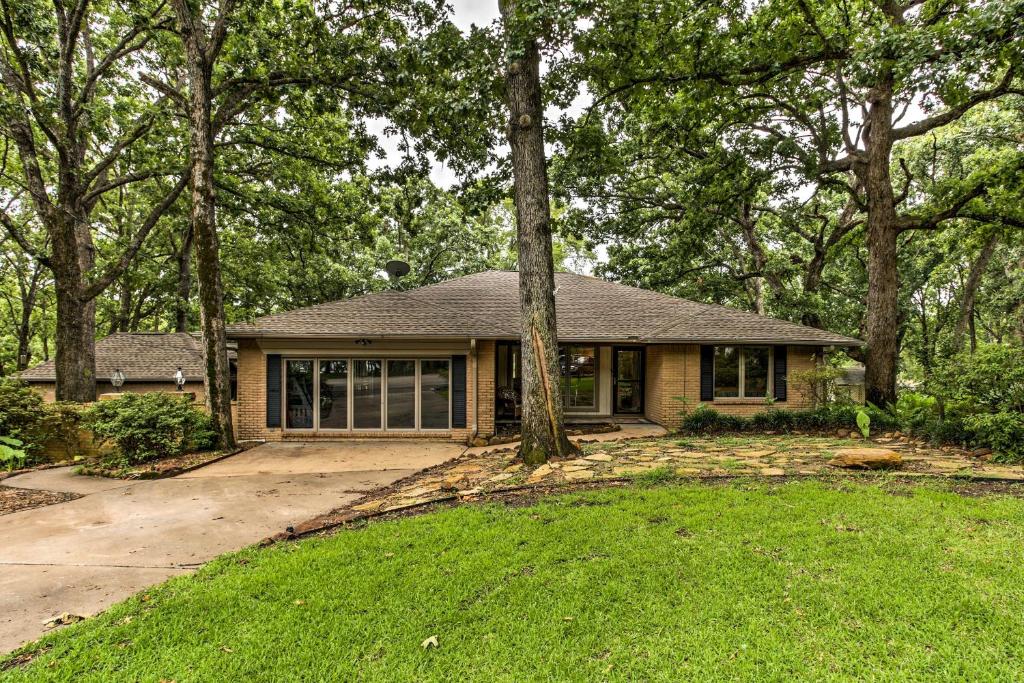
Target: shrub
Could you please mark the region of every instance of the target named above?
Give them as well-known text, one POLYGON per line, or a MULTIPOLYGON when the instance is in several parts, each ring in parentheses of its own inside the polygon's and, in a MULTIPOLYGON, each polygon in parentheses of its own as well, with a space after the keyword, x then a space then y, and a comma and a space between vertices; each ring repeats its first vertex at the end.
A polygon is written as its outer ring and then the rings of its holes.
POLYGON ((683 431, 699 433, 712 433, 732 431, 741 431, 746 425, 744 418, 720 413, 706 404, 698 404, 693 410, 684 415, 681 427, 683 431))
POLYGON ((129 466, 155 459, 178 455, 190 451, 210 448, 213 442, 213 433, 209 416, 194 405, 190 397, 162 392, 143 394, 126 393, 119 398, 94 404, 86 414, 86 423, 102 441, 113 441, 116 447, 114 462, 123 466, 129 466))
POLYGON ((796 427, 798 416, 794 412, 776 408, 772 408, 755 414, 749 418, 750 426, 755 429, 767 431, 781 431, 786 432, 790 431, 796 427))
POLYGON ((0 436, 5 436, 20 441, 19 449, 31 456, 37 455, 47 437, 48 425, 48 414, 43 398, 26 383, 13 378, 0 378, 0 436))
POLYGON ((935 371, 929 383, 930 390, 944 403, 963 408, 969 412, 1024 412, 1024 348, 997 344, 985 344, 979 346, 974 354, 964 353, 947 358, 935 371))
POLYGON ((844 376, 846 370, 829 365, 816 365, 811 369, 791 373, 789 382, 792 386, 802 388, 803 392, 811 398, 812 405, 823 406, 834 402, 851 403, 849 394, 838 389, 838 380, 844 376))
POLYGON ((1003 411, 998 413, 978 414, 969 416, 964 419, 964 425, 973 435, 974 444, 991 448, 997 459, 1004 462, 1024 462, 1024 413, 1003 411))

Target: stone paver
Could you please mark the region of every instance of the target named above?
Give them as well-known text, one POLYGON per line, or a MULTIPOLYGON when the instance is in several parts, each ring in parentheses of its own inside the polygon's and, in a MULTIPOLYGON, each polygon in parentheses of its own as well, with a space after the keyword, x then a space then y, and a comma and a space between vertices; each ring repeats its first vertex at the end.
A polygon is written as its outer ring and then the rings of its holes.
POLYGON ((810 436, 677 437, 624 430, 600 435, 601 439, 583 445, 583 457, 531 467, 515 461, 514 451, 508 446, 472 449, 449 465, 416 478, 405 487, 387 491, 381 498, 362 501, 356 508, 364 510, 391 510, 410 504, 428 502, 431 498, 428 488, 435 488, 434 499, 476 495, 525 485, 536 486, 634 476, 664 468, 680 476, 695 477, 750 476, 779 477, 787 476, 846 475, 856 476, 856 472, 833 466, 833 460, 841 454, 860 453, 883 457, 887 454, 898 463, 897 476, 972 476, 1024 481, 1024 467, 998 465, 973 457, 962 449, 947 447, 935 448, 895 435, 882 436, 875 442, 857 438, 810 436))

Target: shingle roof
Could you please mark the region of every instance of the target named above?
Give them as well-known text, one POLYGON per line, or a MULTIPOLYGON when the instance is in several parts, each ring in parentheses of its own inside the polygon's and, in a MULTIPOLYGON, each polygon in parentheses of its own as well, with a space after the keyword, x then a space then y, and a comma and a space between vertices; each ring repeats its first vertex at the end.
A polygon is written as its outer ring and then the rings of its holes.
MULTIPOLYGON (((203 356, 200 338, 190 333, 115 333, 96 342, 96 356, 97 376, 100 381, 107 381, 117 367, 125 374, 127 382, 164 382, 173 383, 173 376, 179 365, 189 382, 203 382, 204 371, 203 356)), ((30 382, 52 382, 56 380, 54 360, 49 360, 19 374, 21 378, 30 382)))
MULTIPOLYGON (((253 323, 230 325, 228 331, 230 337, 300 337, 375 338, 398 337, 513 338, 519 337, 518 272, 512 271, 487 271, 407 291, 376 293, 258 318, 253 323)), ((568 273, 555 273, 558 338, 563 341, 724 342, 758 342, 848 346, 863 344, 858 340, 822 330, 717 305, 708 305, 592 277, 568 273)))

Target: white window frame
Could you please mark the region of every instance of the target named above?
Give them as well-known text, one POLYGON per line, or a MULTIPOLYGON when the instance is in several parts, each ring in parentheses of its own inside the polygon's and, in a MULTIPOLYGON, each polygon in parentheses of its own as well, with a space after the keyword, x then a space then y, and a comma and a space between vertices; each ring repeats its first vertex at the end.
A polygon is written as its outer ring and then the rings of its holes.
POLYGON ((774 397, 774 347, 766 344, 750 344, 746 345, 732 344, 718 344, 713 347, 716 351, 713 355, 712 394, 713 401, 764 401, 774 397), (719 397, 715 395, 717 371, 717 348, 732 347, 738 349, 739 370, 738 375, 738 396, 732 397, 719 397), (750 348, 768 348, 767 382, 766 393, 761 396, 747 396, 745 379, 746 369, 746 351, 750 348))
POLYGON ((315 433, 338 434, 383 433, 407 433, 443 434, 452 431, 453 410, 452 401, 452 356, 353 356, 329 355, 287 355, 282 357, 281 370, 281 385, 286 390, 282 392, 281 409, 282 431, 295 434, 311 434, 315 433), (388 362, 394 360, 414 361, 415 367, 414 399, 415 413, 415 426, 411 428, 387 428, 387 396, 388 362), (354 428, 354 363, 359 360, 379 360, 381 364, 381 426, 376 428, 354 428), (320 428, 320 389, 319 374, 321 361, 344 360, 347 364, 347 409, 346 428, 320 428), (448 426, 444 428, 423 428, 421 411, 422 361, 444 361, 448 363, 448 426), (288 428, 287 423, 287 371, 288 361, 310 361, 313 366, 313 428, 288 428))

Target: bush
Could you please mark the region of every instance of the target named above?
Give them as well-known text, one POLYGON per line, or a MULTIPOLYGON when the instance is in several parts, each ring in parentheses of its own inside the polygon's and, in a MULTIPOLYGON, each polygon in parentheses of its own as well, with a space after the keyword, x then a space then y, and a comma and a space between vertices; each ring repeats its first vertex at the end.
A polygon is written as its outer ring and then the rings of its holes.
POLYGON ((1004 412, 972 415, 964 419, 964 425, 974 436, 973 440, 974 444, 991 448, 997 459, 1004 462, 1024 462, 1024 413, 1004 412))
POLYGON ((25 382, 12 378, 0 378, 0 435, 19 440, 22 445, 18 447, 25 451, 30 458, 40 452, 48 435, 49 415, 42 397, 25 382))
POLYGON ((129 466, 155 459, 179 455, 190 451, 209 449, 212 445, 214 436, 210 417, 194 405, 190 397, 162 392, 143 394, 126 393, 119 398, 94 404, 86 413, 86 423, 101 440, 114 442, 116 450, 112 464, 129 466))
POLYGON ((898 428, 898 423, 892 415, 873 406, 861 407, 852 404, 832 403, 812 410, 796 411, 773 408, 755 414, 748 418, 724 414, 705 404, 700 404, 691 412, 684 414, 680 431, 694 433, 713 433, 755 431, 771 431, 788 432, 796 430, 811 431, 842 429, 857 429, 857 413, 862 410, 868 414, 874 427, 881 430, 898 428))
POLYGON ((685 414, 681 426, 681 430, 696 433, 713 433, 743 430, 747 422, 744 418, 720 413, 706 404, 698 404, 693 410, 685 414))
POLYGON ((928 385, 933 394, 947 405, 971 412, 1001 412, 1024 413, 1024 348, 997 344, 985 344, 979 346, 974 354, 964 353, 947 358, 935 371, 928 385))

